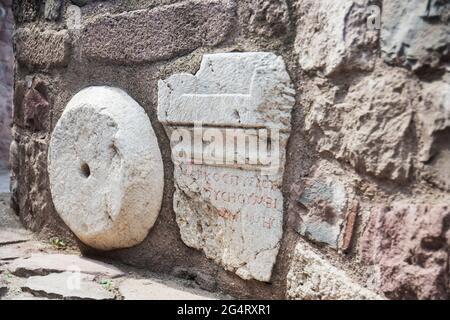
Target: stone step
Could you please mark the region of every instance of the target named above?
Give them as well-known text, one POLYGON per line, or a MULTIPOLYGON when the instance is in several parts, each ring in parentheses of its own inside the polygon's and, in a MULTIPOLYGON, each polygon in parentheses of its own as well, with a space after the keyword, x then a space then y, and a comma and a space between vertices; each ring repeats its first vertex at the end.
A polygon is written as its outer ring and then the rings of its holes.
POLYGON ((95 276, 71 272, 64 272, 60 273, 55 273, 45 276, 40 276, 30 277, 22 288, 23 291, 33 294, 34 296, 52 299, 75 300, 111 300, 115 298, 115 295, 111 292, 104 289, 100 283, 95 282, 95 276))
POLYGON ((11 273, 17 276, 24 277, 39 275, 41 276, 50 274, 51 273, 60 273, 68 271, 78 271, 85 274, 107 277, 108 278, 115 278, 125 275, 122 271, 111 265, 91 259, 75 255, 63 254, 35 254, 30 257, 18 259, 12 262, 7 268, 11 273))
POLYGON ((32 234, 29 232, 25 230, 21 229, 1 229, 0 232, 0 246, 14 244, 28 241, 32 239, 32 234))
POLYGON ((28 241, 26 242, 0 246, 0 261, 9 261, 14 260, 20 258, 29 258, 32 254, 46 249, 48 247, 44 243, 37 241, 28 241))
POLYGON ((125 300, 215 300, 218 298, 210 293, 204 291, 185 288, 173 281, 168 281, 160 282, 148 279, 125 279, 119 286, 119 292, 125 300))

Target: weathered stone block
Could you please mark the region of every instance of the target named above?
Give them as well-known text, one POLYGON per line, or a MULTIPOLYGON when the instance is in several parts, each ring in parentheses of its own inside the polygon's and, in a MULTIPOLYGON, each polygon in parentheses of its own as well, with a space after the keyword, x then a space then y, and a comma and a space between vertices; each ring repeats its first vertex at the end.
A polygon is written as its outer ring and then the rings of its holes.
POLYGON ((450 191, 450 96, 450 82, 448 78, 447 82, 443 81, 433 82, 425 85, 422 95, 423 97, 423 102, 418 113, 419 121, 421 125, 421 137, 422 147, 420 151, 420 159, 423 163, 421 170, 422 176, 433 185, 444 190, 450 191))
POLYGON ((30 277, 21 288, 24 292, 28 292, 34 295, 53 299, 74 300, 110 300, 114 299, 114 294, 111 292, 104 289, 100 284, 96 282, 93 276, 72 272, 64 272, 42 276, 30 277))
POLYGON ((78 6, 80 6, 80 7, 85 5, 89 3, 90 2, 92 1, 90 0, 71 0, 72 3, 78 6))
POLYGON ((289 9, 286 0, 251 0, 248 6, 249 14, 244 16, 247 19, 249 31, 266 38, 281 36, 285 36, 289 32, 290 26, 290 20, 289 9))
POLYGON ((48 20, 55 20, 59 19, 62 10, 63 4, 64 3, 60 0, 45 0, 44 13, 44 17, 48 20))
POLYGON ((303 242, 299 242, 296 246, 291 265, 287 278, 287 299, 310 300, 376 300, 383 299, 379 295, 365 288, 352 279, 343 271, 335 267, 319 255, 313 249, 303 242))
POLYGON ((58 273, 74 271, 73 269, 75 265, 78 271, 82 273, 92 275, 99 277, 116 278, 126 275, 121 270, 111 265, 87 258, 71 254, 47 254, 33 254, 31 257, 18 259, 12 262, 7 266, 7 270, 13 274, 20 277, 39 276, 44 276, 53 273, 58 273))
POLYGON ((269 282, 279 248, 282 235, 283 209, 283 198, 281 190, 285 159, 285 150, 290 130, 290 114, 295 101, 293 88, 282 58, 270 53, 231 53, 204 56, 200 69, 196 75, 182 74, 175 75, 159 83, 158 117, 171 137, 173 154, 176 191, 174 197, 174 208, 183 241, 189 246, 204 251, 207 256, 244 279, 255 279, 269 282), (203 133, 201 124, 208 128, 203 133))
POLYGON ((82 33, 81 44, 83 54, 87 57, 114 63, 127 64, 147 62, 169 59, 178 55, 187 53, 204 46, 213 46, 223 41, 233 28, 235 12, 234 0, 212 0, 202 1, 194 0, 148 10, 140 10, 112 15, 101 15, 86 23, 82 33))
POLYGON ((419 70, 424 68, 443 69, 448 65, 448 59, 450 55, 450 4, 448 1, 432 0, 427 1, 417 0, 407 0, 403 1, 389 0, 384 0, 383 5, 381 40, 381 48, 385 60, 390 63, 406 66, 415 70, 419 70))
POLYGON ((82 18, 83 20, 82 13, 80 7, 79 7, 75 5, 72 5, 68 6, 65 12, 65 22, 68 30, 74 32, 72 31, 76 30, 78 35, 79 31, 82 27, 82 18))
POLYGON ((17 22, 21 23, 26 22, 30 22, 36 20, 39 15, 39 13, 41 1, 31 0, 22 0, 20 1, 13 1, 13 8, 15 19, 17 22))
POLYGON ((22 65, 31 68, 35 67, 47 69, 68 66, 71 48, 71 42, 67 30, 56 31, 50 30, 41 31, 37 29, 19 28, 15 34, 15 44, 16 60, 22 65))
POLYGON ((27 86, 26 81, 22 81, 18 80, 15 84, 13 100, 13 121, 14 125, 16 125, 20 127, 24 127, 25 125, 24 98, 27 90, 27 86))
MULTIPOLYGON (((16 105, 16 110, 21 109, 15 116, 16 120, 14 123, 35 132, 40 131, 49 131, 51 124, 51 105, 49 97, 48 86, 46 82, 38 78, 34 78, 27 83, 20 83, 17 85, 23 85, 27 86, 22 97, 17 97, 16 101, 20 104, 16 105)), ((24 88, 21 88, 16 91, 16 95, 22 94, 24 88)))
POLYGON ((307 210, 299 212, 300 218, 298 229, 299 233, 314 241, 324 243, 336 249, 340 247, 347 247, 350 240, 353 227, 349 225, 348 232, 350 234, 345 234, 348 219, 354 219, 358 210, 352 185, 352 178, 357 179, 349 173, 344 171, 338 166, 324 160, 319 163, 314 172, 310 178, 305 179, 303 189, 298 200, 307 210), (344 246, 344 235, 350 238, 345 240, 346 244, 344 246))
POLYGON ((404 203, 395 203, 389 206, 380 206, 373 211, 361 241, 361 251, 364 261, 368 264, 377 266, 380 272, 380 288, 388 298, 397 299, 448 299, 448 287, 449 275, 448 271, 450 234, 449 233, 450 209, 447 204, 437 205, 426 204, 420 205, 404 203))
POLYGON ((17 81, 14 92, 14 124, 21 128, 25 128, 33 132, 49 132, 51 125, 51 101, 47 82, 37 77, 35 78, 31 78, 24 81, 17 81))
POLYGON ((445 191, 450 191, 450 147, 448 142, 450 141, 450 133, 448 132, 441 137, 438 143, 442 148, 431 161, 424 166, 422 173, 422 175, 426 181, 427 181, 432 185, 441 189, 445 191))
MULTIPOLYGON (((12 171, 11 175, 12 183, 12 205, 26 227, 34 231, 41 230, 45 222, 50 218, 55 218, 52 216, 53 210, 47 172, 47 155, 48 141, 46 135, 41 133, 30 135, 19 127, 15 126, 13 130, 13 141, 11 145, 12 164, 12 171)), ((56 222, 54 227, 57 227, 56 222)))
POLYGON ((143 241, 156 220, 161 206, 164 183, 162 159, 157 140, 149 119, 142 107, 122 90, 108 87, 90 87, 76 94, 68 104, 53 132, 49 148, 48 167, 51 191, 56 210, 64 221, 80 240, 96 249, 107 250, 134 246, 143 241))
POLYGON ((380 69, 349 88, 348 93, 342 101, 335 104, 337 92, 332 90, 325 96, 315 99, 306 117, 305 123, 311 137, 311 141, 316 143, 319 152, 331 152, 338 159, 352 165, 358 172, 371 174, 375 176, 400 181, 410 178, 413 157, 416 151, 415 133, 413 129, 413 117, 416 100, 415 95, 421 88, 414 80, 410 80, 406 71, 395 69, 380 69))
POLYGON ((308 0, 306 1, 298 1, 295 5, 298 18, 297 25, 297 36, 295 42, 295 51, 298 55, 300 66, 305 70, 320 70, 329 75, 343 69, 350 70, 369 70, 373 69, 377 53, 378 31, 368 28, 367 19, 370 13, 368 9, 368 1, 363 0, 357 2, 350 0, 339 1, 331 0, 308 0))

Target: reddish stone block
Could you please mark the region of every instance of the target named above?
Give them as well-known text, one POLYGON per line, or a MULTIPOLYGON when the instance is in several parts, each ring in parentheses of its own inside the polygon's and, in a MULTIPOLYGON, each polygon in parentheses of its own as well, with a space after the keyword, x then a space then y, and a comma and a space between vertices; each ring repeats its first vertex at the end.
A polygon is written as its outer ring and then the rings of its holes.
POLYGON ((449 299, 448 285, 449 281, 448 263, 449 259, 450 217, 450 205, 432 205, 428 204, 420 205, 397 203, 391 206, 385 206, 379 207, 373 211, 368 225, 362 238, 361 253, 365 263, 379 267, 380 275, 380 289, 388 298, 395 299, 449 299))
POLYGON ((14 101, 15 110, 14 115, 14 123, 20 127, 28 129, 34 132, 41 131, 48 131, 50 127, 50 121, 51 123, 50 114, 51 112, 47 84, 43 81, 39 79, 34 79, 29 88, 25 82, 19 82, 16 84, 14 101))
POLYGON ((212 0, 202 1, 195 0, 182 2, 172 5, 158 7, 150 10, 140 10, 117 14, 101 15, 87 22, 83 30, 81 38, 81 44, 83 55, 90 59, 105 61, 109 63, 126 64, 142 63, 160 61, 191 52, 202 46, 214 46, 225 40, 233 29, 235 17, 235 6, 233 1, 212 0))

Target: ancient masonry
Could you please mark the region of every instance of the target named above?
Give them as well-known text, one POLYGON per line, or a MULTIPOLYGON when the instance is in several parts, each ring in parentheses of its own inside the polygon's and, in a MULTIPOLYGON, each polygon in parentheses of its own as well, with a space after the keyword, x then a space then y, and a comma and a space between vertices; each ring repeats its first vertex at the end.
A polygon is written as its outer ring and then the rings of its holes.
MULTIPOLYGON (((0 16, 0 41, 4 42, 10 31, 10 7, 14 13, 15 82, 12 139, 11 150, 13 205, 25 226, 45 237, 55 235, 75 242, 85 254, 105 256, 153 271, 194 279, 203 289, 223 292, 244 298, 333 299, 450 299, 449 247, 450 241, 450 1, 340 0, 162 0, 116 1, 84 0, 2 1, 0 16)), ((5 131, 8 115, 8 86, 12 80, 3 78, 10 50, 1 45, 0 123, 5 131)))

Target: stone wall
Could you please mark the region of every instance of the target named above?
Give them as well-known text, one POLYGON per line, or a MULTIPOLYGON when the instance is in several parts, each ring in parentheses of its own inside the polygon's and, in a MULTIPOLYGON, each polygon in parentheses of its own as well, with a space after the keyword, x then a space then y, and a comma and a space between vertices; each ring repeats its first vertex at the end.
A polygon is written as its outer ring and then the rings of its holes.
MULTIPOLYGON (((16 73, 14 101, 14 122, 11 161, 13 165, 13 204, 26 226, 46 237, 56 235, 73 239, 86 254, 105 256, 151 270, 194 279, 202 287, 248 298, 331 299, 349 298, 388 299, 449 299, 450 187, 450 1, 336 0, 133 0, 95 1, 25 0, 14 2, 16 73), (172 160, 169 132, 176 124, 158 113, 158 102, 187 85, 186 74, 210 77, 200 66, 202 61, 219 57, 208 66, 222 68, 233 74, 240 71, 223 53, 269 52, 281 58, 273 68, 283 85, 274 89, 268 113, 283 98, 293 102, 281 121, 291 135, 285 144, 284 175, 275 181, 274 193, 282 202, 276 250, 264 259, 256 259, 262 251, 249 251, 254 257, 233 260, 229 249, 242 244, 245 252, 245 232, 240 239, 222 237, 217 217, 205 219, 205 215, 216 214, 225 220, 235 215, 217 208, 186 181, 187 177, 172 160), (143 242, 131 248, 102 252, 81 243, 64 224, 54 207, 47 168, 48 148, 53 130, 71 98, 83 88, 99 85, 117 87, 123 90, 144 108, 154 129, 162 155, 165 181, 161 210, 153 227, 143 242), (255 264, 265 264, 263 275, 255 264), (282 75, 284 68, 293 85, 282 75)), ((220 76, 209 81, 219 88, 234 88, 228 78, 220 76)), ((203 94, 201 83, 196 90, 203 94)))
POLYGON ((13 71, 13 59, 12 41, 13 25, 12 0, 2 0, 0 3, 0 161, 8 161, 9 147, 11 140, 12 103, 13 71))

